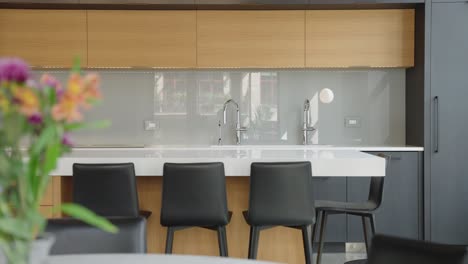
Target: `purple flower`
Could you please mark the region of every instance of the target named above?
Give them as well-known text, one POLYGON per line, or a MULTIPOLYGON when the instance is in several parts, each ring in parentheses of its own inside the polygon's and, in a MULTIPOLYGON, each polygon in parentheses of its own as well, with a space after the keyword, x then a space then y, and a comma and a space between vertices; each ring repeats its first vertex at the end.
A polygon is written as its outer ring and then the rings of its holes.
POLYGON ((37 125, 41 124, 43 120, 42 116, 38 113, 35 113, 28 117, 28 121, 30 124, 37 125))
POLYGON ((73 142, 72 142, 69 134, 64 134, 62 138, 62 144, 69 147, 73 147, 73 142))
POLYGON ((29 87, 36 89, 40 88, 39 87, 39 86, 35 80, 29 79, 26 82, 26 86, 29 87))
POLYGON ((27 63, 20 59, 16 58, 4 58, 0 60, 0 82, 5 81, 18 82, 22 83, 26 81, 30 76, 30 69, 27 63))

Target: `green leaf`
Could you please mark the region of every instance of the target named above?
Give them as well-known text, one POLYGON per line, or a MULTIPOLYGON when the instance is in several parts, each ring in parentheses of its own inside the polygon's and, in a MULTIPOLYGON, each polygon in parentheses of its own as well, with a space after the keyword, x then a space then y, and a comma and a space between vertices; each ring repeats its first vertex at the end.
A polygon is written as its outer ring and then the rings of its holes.
POLYGON ((100 121, 84 123, 79 123, 65 124, 64 127, 66 131, 76 130, 83 129, 100 129, 109 127, 111 124, 111 122, 106 120, 102 120, 100 121))
POLYGON ((28 210, 30 211, 26 212, 26 216, 34 225, 37 229, 36 232, 40 234, 42 233, 44 229, 46 224, 46 220, 45 219, 40 213, 38 210, 38 209, 34 210, 28 210))
POLYGON ((101 217, 97 215, 93 212, 86 208, 77 204, 73 204, 67 203, 63 204, 59 207, 63 213, 82 221, 88 224, 96 227, 104 231, 111 233, 118 233, 118 228, 105 218, 101 217))
POLYGON ((54 142, 47 147, 45 157, 45 161, 43 173, 47 174, 51 171, 56 168, 57 161, 60 154, 61 148, 61 142, 54 142))
POLYGON ((31 235, 28 223, 25 219, 14 218, 10 217, 2 217, 4 218, 0 218, 0 232, 2 232, 10 235, 16 237, 23 239, 28 239, 32 236, 31 235))
POLYGON ((80 74, 81 70, 81 60, 79 56, 76 56, 74 59, 72 70, 72 73, 75 73, 80 74))
POLYGON ((56 137, 56 128, 53 126, 48 126, 40 135, 36 142, 34 144, 31 149, 31 155, 38 155, 47 146, 50 141, 56 137))

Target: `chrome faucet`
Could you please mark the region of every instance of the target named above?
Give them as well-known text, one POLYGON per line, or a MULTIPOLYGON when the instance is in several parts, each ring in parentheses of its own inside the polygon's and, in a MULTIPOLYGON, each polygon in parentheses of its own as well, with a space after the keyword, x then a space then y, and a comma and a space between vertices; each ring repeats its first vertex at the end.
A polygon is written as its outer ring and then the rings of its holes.
POLYGON ((229 104, 233 104, 236 108, 237 119, 236 122, 236 130, 235 128, 236 134, 236 144, 239 145, 241 144, 241 138, 242 132, 248 131, 247 130, 247 128, 243 127, 241 127, 240 120, 240 111, 238 103, 236 103, 233 99, 229 99, 224 103, 223 110, 223 123, 226 124, 227 120, 227 108, 229 104))
POLYGON ((308 143, 308 132, 312 132, 316 130, 317 129, 312 126, 310 126, 310 102, 307 98, 304 103, 303 118, 303 129, 302 127, 303 135, 303 145, 307 145, 308 143))

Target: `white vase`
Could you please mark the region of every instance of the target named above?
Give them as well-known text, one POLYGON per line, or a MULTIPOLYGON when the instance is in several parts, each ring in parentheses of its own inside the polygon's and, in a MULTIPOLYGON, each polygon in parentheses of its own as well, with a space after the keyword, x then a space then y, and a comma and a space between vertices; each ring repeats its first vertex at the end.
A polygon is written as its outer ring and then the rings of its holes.
MULTIPOLYGON (((39 237, 32 243, 30 251, 29 260, 29 264, 45 264, 47 259, 49 255, 50 250, 55 241, 55 237, 52 234, 46 233, 39 237)), ((7 261, 4 255, 0 249, 0 264, 7 264, 7 261)))

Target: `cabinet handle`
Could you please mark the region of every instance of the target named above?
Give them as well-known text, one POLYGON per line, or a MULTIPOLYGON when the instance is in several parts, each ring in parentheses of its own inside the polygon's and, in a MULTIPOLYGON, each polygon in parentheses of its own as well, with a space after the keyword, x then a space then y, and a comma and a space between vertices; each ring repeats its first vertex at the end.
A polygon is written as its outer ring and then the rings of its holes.
POLYGON ((437 96, 435 96, 433 100, 434 108, 434 152, 437 153, 439 152, 439 97, 437 96))

